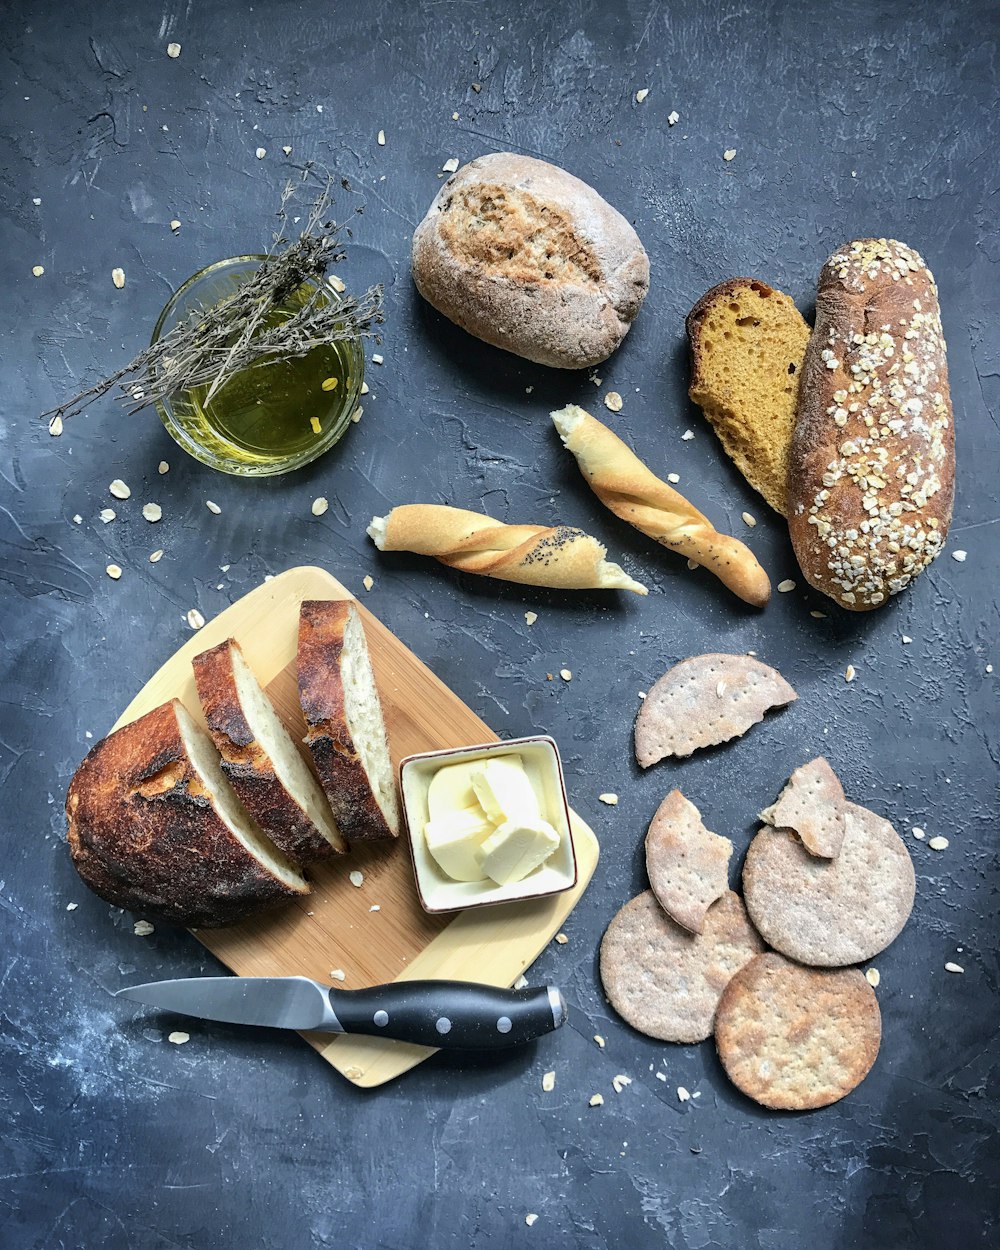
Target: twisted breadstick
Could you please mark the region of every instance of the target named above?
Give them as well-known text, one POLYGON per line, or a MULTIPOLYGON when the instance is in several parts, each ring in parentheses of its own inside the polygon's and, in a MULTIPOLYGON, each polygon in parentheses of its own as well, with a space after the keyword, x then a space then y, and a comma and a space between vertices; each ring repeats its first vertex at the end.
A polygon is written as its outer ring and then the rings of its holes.
POLYGON ((676 551, 708 569, 744 601, 762 607, 770 597, 770 580, 750 550, 735 538, 717 532, 708 520, 678 492, 659 479, 618 436, 581 408, 571 405, 550 414, 565 446, 572 452, 594 493, 613 513, 665 546, 676 551))
POLYGON ((483 514, 441 505, 416 504, 396 507, 385 517, 375 517, 366 531, 381 551, 407 551, 430 556, 459 570, 524 584, 572 589, 605 588, 629 590, 646 596, 647 588, 629 577, 618 565, 605 560, 606 547, 579 529, 563 526, 505 525, 483 514))

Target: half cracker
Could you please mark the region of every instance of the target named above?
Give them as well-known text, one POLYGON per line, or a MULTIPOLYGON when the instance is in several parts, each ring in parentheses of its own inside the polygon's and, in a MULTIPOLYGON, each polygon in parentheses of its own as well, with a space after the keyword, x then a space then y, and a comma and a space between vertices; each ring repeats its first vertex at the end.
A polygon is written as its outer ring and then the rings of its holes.
POLYGON ((629 1024, 646 1035, 661 1040, 686 1043, 699 1042, 711 1036, 716 1007, 725 986, 736 971, 765 947, 750 923, 740 897, 729 890, 709 909, 702 934, 694 936, 678 926, 663 910, 650 890, 629 901, 614 917, 603 938, 600 951, 600 973, 605 992, 613 1007, 629 1024))
POLYGON ((753 840, 747 853, 742 879, 747 911, 767 943, 791 958, 812 966, 837 967, 866 961, 887 947, 899 934, 911 913, 915 892, 915 874, 908 850, 890 823, 865 808, 847 802, 845 835, 840 853, 835 859, 821 859, 811 855, 793 833, 765 826, 753 840))
POLYGON ((817 857, 834 858, 839 854, 845 834, 847 804, 840 781, 824 757, 817 757, 794 771, 776 802, 760 813, 761 821, 775 828, 790 829, 798 835, 806 849, 817 857))
POLYGON ((686 757, 698 749, 719 744, 740 736, 762 719, 767 711, 796 700, 796 693, 777 671, 751 657, 723 654, 706 654, 681 661, 661 676, 649 691, 642 705, 635 725, 635 754, 638 762, 643 769, 666 757, 686 757))
POLYGON ((654 815, 645 839, 646 864, 652 890, 661 906, 682 927, 696 934, 702 933, 708 908, 728 889, 728 866, 733 850, 732 841, 706 829, 696 806, 686 799, 678 789, 673 789, 662 802, 654 815))
POLYGON ((731 978, 721 997, 715 1020, 716 1045, 722 1064, 733 1083, 755 1101, 774 1109, 802 1110, 826 1106, 841 1099, 864 1079, 877 1058, 881 1037, 881 1016, 875 993, 859 970, 819 971, 792 963, 776 953, 765 953, 751 960, 731 978))

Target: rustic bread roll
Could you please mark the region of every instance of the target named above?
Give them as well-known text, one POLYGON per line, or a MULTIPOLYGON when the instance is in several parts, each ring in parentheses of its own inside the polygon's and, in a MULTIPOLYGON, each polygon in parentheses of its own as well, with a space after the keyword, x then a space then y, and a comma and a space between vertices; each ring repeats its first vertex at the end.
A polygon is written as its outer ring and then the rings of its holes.
POLYGON ((633 227, 590 186, 554 165, 514 153, 495 153, 472 160, 444 183, 412 238, 412 270, 417 289, 440 313, 485 342, 541 364, 570 369, 588 367, 606 359, 620 344, 640 308, 649 284, 649 260, 633 227))
POLYGON ((950 523, 954 488, 954 435, 945 350, 935 283, 921 256, 900 242, 883 239, 866 239, 847 244, 827 260, 820 277, 815 326, 805 357, 790 464, 788 522, 796 555, 808 581, 848 610, 865 611, 880 606, 904 587, 941 552, 950 523))
POLYGON ((788 469, 800 376, 810 329, 790 297, 754 278, 736 277, 713 287, 695 303, 685 322, 691 350, 690 399, 702 408, 726 452, 753 488, 779 513, 786 516, 788 469))
POLYGON ((172 700, 109 735, 93 748, 75 774, 67 794, 68 840, 74 864, 85 883, 104 900, 149 917, 194 927, 215 927, 237 921, 269 905, 309 893, 309 886, 293 864, 270 841, 242 807, 224 775, 216 748, 178 700, 172 700))
POLYGON ((594 538, 577 529, 565 526, 506 525, 485 515, 448 506, 415 504, 396 507, 385 517, 374 517, 366 531, 381 551, 407 551, 436 557, 440 562, 460 570, 517 583, 567 589, 626 589, 645 596, 647 588, 629 577, 620 566, 606 560, 606 548, 594 538))
POLYGON ((743 600, 759 607, 767 603, 771 590, 768 576, 749 549, 735 538, 716 531, 709 521, 677 491, 657 477, 619 437, 590 414, 573 404, 550 414, 565 446, 575 457, 592 490, 609 510, 658 542, 705 567, 743 600))
POLYGON ((361 618, 351 601, 306 601, 301 603, 297 663, 300 700, 308 728, 306 742, 340 829, 349 841, 397 837, 400 818, 398 797, 386 730, 361 618))
POLYGON ((263 689, 259 685, 236 640, 230 639, 195 657, 193 665, 198 695, 213 740, 222 757, 222 769, 236 794, 273 842, 297 864, 348 850, 325 795, 263 689))

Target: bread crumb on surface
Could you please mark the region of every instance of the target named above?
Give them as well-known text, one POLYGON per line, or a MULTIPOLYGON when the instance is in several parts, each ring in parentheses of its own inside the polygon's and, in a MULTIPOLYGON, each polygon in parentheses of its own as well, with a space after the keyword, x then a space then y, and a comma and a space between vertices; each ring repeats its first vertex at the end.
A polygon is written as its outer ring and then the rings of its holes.
POLYGON ((598 1107, 604 1105, 604 1097, 599 1093, 593 1094, 589 1100, 589 1107, 598 1107))
POLYGON ((72 903, 67 904, 66 909, 68 911, 72 911, 78 909, 78 904, 74 902, 70 902, 72 903))
POLYGON ((363 883, 364 879, 363 873, 358 870, 353 870, 349 875, 349 879, 352 885, 356 887, 361 887, 363 883))
POLYGON ((114 286, 118 289, 122 289, 125 284, 125 273, 122 267, 116 267, 112 269, 112 281, 114 286))
POLYGON ((792 591, 796 588, 796 582, 792 579, 785 579, 778 583, 776 590, 780 593, 788 593, 792 591))
POLYGON ((369 911, 373 913, 381 911, 381 905, 377 904, 370 905, 369 911))
POLYGON ((551 1092, 554 1088, 556 1075, 555 1071, 548 1071, 543 1076, 541 1085, 544 1092, 551 1092))
POLYGON ((256 158, 261 161, 267 154, 265 147, 258 147, 255 152, 256 158))
POLYGON ((905 646, 913 642, 912 637, 904 634, 901 637, 901 643, 905 646))
POLYGON ((153 925, 149 922, 145 920, 137 920, 133 926, 133 931, 136 936, 144 937, 150 935, 155 931, 153 925))
POLYGON ((76 525, 82 524, 83 519, 80 514, 74 514, 72 519, 73 523, 78 524, 76 525))
POLYGON ((612 792, 607 792, 599 795, 599 801, 610 806, 614 806, 618 804, 618 795, 612 792))
POLYGON ((682 441, 689 441, 694 440, 695 436, 694 432, 690 429, 686 429, 681 436, 682 441))
POLYGON ((636 91, 635 96, 635 101, 638 103, 642 103, 647 97, 649 93, 649 88, 643 88, 636 91))
POLYGON ((675 472, 671 472, 667 474, 667 481, 673 484, 676 484, 680 482, 680 475, 675 472))
POLYGON ((669 113, 667 119, 668 125, 672 127, 680 120, 679 114, 674 110, 669 113))
POLYGON ((159 504, 150 502, 143 505, 142 512, 144 519, 151 523, 158 522, 162 517, 162 509, 159 504))
POLYGON ((459 163, 458 159, 453 157, 446 160, 442 166, 442 172, 449 173, 449 174, 458 171, 459 163))
POLYGON ((676 1091, 678 1100, 681 1102, 685 1102, 691 1099, 690 1092, 683 1086, 678 1086, 676 1091))
POLYGON ((527 625, 530 627, 536 622, 538 618, 537 613, 529 610, 524 613, 524 617, 527 625))
POLYGON ((624 1074, 618 1074, 613 1077, 612 1082, 613 1087, 616 1093, 621 1093, 623 1089, 632 1083, 632 1078, 624 1074))
POLYGON ((381 366, 384 362, 384 358, 382 354, 378 353, 373 353, 371 358, 373 364, 381 366))
POLYGON ((938 835, 930 839, 927 844, 931 850, 942 851, 948 848, 949 844, 949 840, 945 837, 938 835))
POLYGON ((45 271, 42 265, 38 264, 38 265, 33 266, 32 271, 33 276, 40 277, 44 275, 45 271))
POLYGON ((727 162, 731 161, 735 158, 736 154, 736 149, 726 149, 723 154, 723 160, 727 162))
POLYGON ((845 682, 850 683, 856 678, 856 672, 855 668, 852 664, 848 664, 844 674, 845 682))
POLYGON ((539 1216, 535 1213, 529 1213, 525 1215, 525 1224, 529 1227, 533 1226, 537 1220, 539 1216))
POLYGON ((953 559, 959 562, 964 562, 967 557, 967 551, 959 549, 951 553, 953 559))
POLYGON ((169 42, 166 47, 166 53, 169 58, 174 59, 178 58, 181 53, 181 45, 176 42, 169 42))
POLYGON ((618 412, 622 410, 623 404, 622 396, 616 391, 609 391, 604 397, 603 402, 608 410, 614 412, 618 412))
POLYGON ((185 1031, 173 1031, 168 1036, 167 1041, 176 1045, 181 1045, 187 1043, 190 1039, 190 1035, 185 1031))
POLYGON ((374 585, 374 581, 371 575, 365 575, 363 579, 363 585, 366 591, 371 591, 374 585))
POLYGON ((192 630, 197 630, 201 628, 205 625, 205 618, 197 608, 191 608, 186 615, 187 622, 192 630))
POLYGON ((346 978, 346 972, 342 969, 337 968, 335 969, 331 969, 329 974, 332 980, 340 982, 344 981, 346 978))
POLYGON ((327 498, 320 496, 315 499, 312 503, 311 508, 312 515, 318 517, 324 515, 327 511, 329 506, 327 498))
POLYGON ((283 154, 287 156, 291 155, 293 148, 289 145, 283 145, 282 150, 283 154))
POLYGON ((112 563, 106 566, 106 573, 108 577, 114 580, 120 579, 122 575, 122 570, 120 566, 112 563))

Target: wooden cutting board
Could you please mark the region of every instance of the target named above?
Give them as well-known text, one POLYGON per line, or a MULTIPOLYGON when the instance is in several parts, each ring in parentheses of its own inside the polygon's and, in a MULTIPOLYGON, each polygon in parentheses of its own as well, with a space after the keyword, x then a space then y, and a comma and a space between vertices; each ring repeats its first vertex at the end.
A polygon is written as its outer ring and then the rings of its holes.
MULTIPOLYGON (((343 969, 345 990, 406 979, 439 978, 471 980, 510 987, 557 932, 589 883, 598 859, 598 842, 589 827, 573 812, 572 825, 579 877, 574 889, 546 899, 484 908, 448 915, 429 916, 419 905, 405 835, 397 842, 354 847, 349 855, 309 870, 313 893, 273 914, 225 929, 195 931, 195 936, 238 976, 304 975, 331 984, 331 970, 343 969), (364 875, 362 886, 352 886, 348 874, 358 868, 364 875)), ((297 567, 263 583, 204 626, 162 666, 123 712, 115 729, 175 696, 201 720, 191 663, 192 657, 229 637, 235 638, 295 738, 301 741, 306 731, 298 703, 295 658, 300 603, 305 599, 350 599, 350 593, 331 575, 318 567, 297 567)), ((411 753, 494 741, 498 736, 359 602, 395 763, 411 753)), ((325 1059, 358 1087, 374 1087, 398 1076, 435 1052, 430 1049, 379 1038, 302 1034, 325 1059)))

